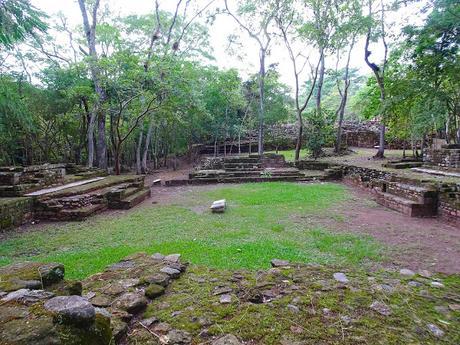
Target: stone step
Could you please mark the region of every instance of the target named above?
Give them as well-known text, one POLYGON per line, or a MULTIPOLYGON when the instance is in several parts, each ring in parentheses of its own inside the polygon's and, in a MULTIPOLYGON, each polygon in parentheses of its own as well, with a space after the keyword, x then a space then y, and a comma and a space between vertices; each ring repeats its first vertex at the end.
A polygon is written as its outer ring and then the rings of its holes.
POLYGON ((260 176, 238 177, 234 177, 212 178, 197 178, 190 180, 190 184, 195 184, 228 183, 235 183, 256 182, 260 182, 283 181, 293 181, 304 180, 306 176, 292 175, 285 176, 260 176))
POLYGON ((411 217, 434 217, 436 214, 436 204, 429 204, 421 203, 405 198, 401 197, 391 194, 378 191, 376 201, 380 204, 387 207, 397 211, 411 217))
POLYGON ((428 187, 419 186, 406 183, 394 182, 388 182, 386 185, 386 189, 384 192, 403 198, 407 199, 423 204, 432 204, 437 202, 437 191, 428 187))
POLYGON ((229 158, 224 158, 224 164, 230 164, 234 163, 239 164, 255 164, 260 163, 259 158, 247 157, 233 157, 229 158))
POLYGON ((107 194, 107 198, 109 202, 114 201, 114 202, 123 200, 124 199, 144 189, 142 188, 144 187, 131 186, 124 184, 122 185, 114 187, 116 188, 111 188, 107 194))
POLYGON ((98 212, 105 210, 107 207, 107 203, 102 203, 100 204, 93 204, 86 206, 78 208, 68 209, 64 209, 56 210, 56 212, 46 211, 48 212, 40 212, 36 214, 36 217, 40 219, 47 220, 70 221, 77 221, 84 220, 90 216, 98 212))
POLYGON ((226 167, 225 170, 225 171, 232 172, 239 172, 239 171, 243 172, 248 171, 248 172, 253 171, 258 172, 256 171, 260 171, 264 170, 260 167, 256 167, 238 168, 230 168, 226 167))
POLYGON ((385 164, 383 164, 384 167, 396 169, 407 169, 412 168, 419 167, 423 166, 423 162, 411 161, 413 162, 389 162, 385 164))
POLYGON ((150 197, 151 193, 150 188, 144 188, 134 193, 119 201, 110 201, 109 204, 109 208, 114 209, 129 209, 133 207, 150 197))
POLYGON ((240 169, 255 168, 259 168, 263 165, 260 163, 224 163, 223 165, 224 169, 240 169))

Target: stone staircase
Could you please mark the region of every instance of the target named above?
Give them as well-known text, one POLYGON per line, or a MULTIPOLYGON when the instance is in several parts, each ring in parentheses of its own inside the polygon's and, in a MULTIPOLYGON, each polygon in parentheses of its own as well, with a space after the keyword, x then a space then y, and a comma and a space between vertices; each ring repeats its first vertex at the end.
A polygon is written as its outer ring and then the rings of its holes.
POLYGON ((132 176, 109 176, 101 180, 76 187, 73 187, 41 195, 34 198, 34 212, 36 218, 46 220, 82 220, 97 212, 107 209, 128 209, 133 207, 141 202, 150 196, 150 189, 144 186, 144 176, 130 175, 132 176))
MULTIPOLYGON (((317 176, 311 175, 307 176, 297 168, 291 167, 284 162, 284 158, 280 159, 278 155, 267 155, 262 158, 254 154, 249 156, 240 156, 220 158, 209 164, 202 164, 202 169, 197 170, 189 174, 189 180, 187 180, 189 184, 233 183, 256 182, 281 181, 309 181, 323 178, 322 173, 317 176)), ((173 185, 174 181, 167 181, 166 185, 173 185)))
POLYGON ((434 186, 428 185, 418 185, 412 184, 408 181, 403 181, 399 182, 393 181, 382 181, 381 190, 377 190, 377 196, 376 201, 380 204, 411 217, 433 217, 437 215, 438 197, 438 191, 434 186))

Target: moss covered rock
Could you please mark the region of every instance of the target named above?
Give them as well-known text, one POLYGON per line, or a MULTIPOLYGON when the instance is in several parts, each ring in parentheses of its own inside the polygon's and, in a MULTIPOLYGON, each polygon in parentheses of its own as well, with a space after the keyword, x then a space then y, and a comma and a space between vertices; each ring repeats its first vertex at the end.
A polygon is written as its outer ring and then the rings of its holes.
POLYGON ((61 281, 64 277, 64 265, 57 263, 48 263, 26 262, 16 263, 2 267, 0 267, 0 290, 8 292, 18 290, 23 288, 34 289, 45 288, 53 284, 61 281))
POLYGON ((145 290, 145 296, 151 299, 153 299, 164 294, 165 290, 166 289, 162 286, 155 284, 150 284, 145 290))

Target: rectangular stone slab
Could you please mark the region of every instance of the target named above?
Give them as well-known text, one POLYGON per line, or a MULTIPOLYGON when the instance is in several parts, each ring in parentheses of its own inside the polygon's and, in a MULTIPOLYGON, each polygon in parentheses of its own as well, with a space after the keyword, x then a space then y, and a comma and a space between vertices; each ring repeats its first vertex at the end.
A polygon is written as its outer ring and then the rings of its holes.
POLYGON ((63 190, 69 188, 78 186, 94 182, 104 179, 106 177, 98 177, 92 179, 81 181, 75 182, 60 186, 56 187, 43 189, 38 191, 27 194, 24 196, 38 196, 58 191, 63 190))
POLYGON ((211 208, 212 212, 215 213, 222 213, 225 211, 226 205, 226 201, 227 200, 224 199, 220 200, 214 201, 210 208, 211 208))

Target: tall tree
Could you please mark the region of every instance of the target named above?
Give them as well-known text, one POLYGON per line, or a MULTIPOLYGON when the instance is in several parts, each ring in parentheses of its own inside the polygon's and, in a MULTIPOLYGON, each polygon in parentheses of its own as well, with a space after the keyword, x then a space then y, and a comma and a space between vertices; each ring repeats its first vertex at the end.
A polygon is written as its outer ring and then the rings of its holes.
POLYGON ((225 0, 226 11, 249 36, 258 44, 259 52, 259 117, 258 140, 258 154, 263 156, 264 148, 264 130, 265 100, 264 87, 266 72, 266 58, 272 39, 272 35, 269 31, 270 25, 274 17, 274 10, 270 2, 258 0, 245 1, 243 5, 241 3, 237 14, 230 10, 228 5, 228 1, 225 0))
POLYGON ((97 119, 98 130, 97 143, 96 147, 97 151, 97 166, 102 169, 107 169, 107 147, 105 130, 106 124, 106 115, 104 109, 104 104, 107 98, 106 92, 103 86, 101 70, 98 64, 99 59, 96 47, 96 32, 100 0, 95 0, 92 6, 91 18, 89 18, 85 0, 78 0, 83 20, 83 26, 88 47, 88 63, 97 98, 91 111, 90 121, 88 125, 88 166, 92 167, 94 163, 94 136, 96 121, 97 119))
POLYGON ((300 159, 300 153, 302 146, 302 141, 304 133, 304 125, 303 114, 308 105, 311 98, 317 82, 318 72, 319 67, 323 58, 323 50, 320 54, 316 67, 311 68, 310 75, 311 84, 306 86, 306 90, 301 90, 301 78, 303 74, 310 57, 302 55, 303 49, 295 51, 296 43, 307 44, 304 40, 305 36, 299 34, 304 24, 303 18, 299 16, 295 6, 296 2, 291 0, 277 2, 276 23, 281 32, 283 40, 288 52, 292 67, 294 78, 295 88, 294 93, 298 132, 297 137, 295 151, 295 160, 297 163, 300 159))
POLYGON ((387 66, 388 58, 387 29, 386 31, 386 8, 383 0, 380 0, 380 7, 377 11, 372 0, 368 0, 368 15, 369 19, 365 43, 365 47, 364 58, 366 63, 372 71, 377 82, 380 92, 380 115, 381 119, 379 139, 379 148, 374 158, 384 158, 385 144, 385 133, 386 129, 385 122, 385 108, 384 108, 386 96, 385 87, 385 70, 387 66), (371 51, 370 46, 372 40, 380 40, 383 47, 383 58, 380 66, 370 60, 371 51), (376 34, 376 27, 378 31, 376 34))

